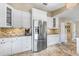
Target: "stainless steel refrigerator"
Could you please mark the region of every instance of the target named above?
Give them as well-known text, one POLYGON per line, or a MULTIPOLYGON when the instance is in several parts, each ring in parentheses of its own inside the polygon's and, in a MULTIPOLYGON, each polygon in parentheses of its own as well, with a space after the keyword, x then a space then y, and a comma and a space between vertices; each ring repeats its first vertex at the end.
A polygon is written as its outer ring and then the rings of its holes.
POLYGON ((47 48, 47 25, 46 21, 36 20, 38 21, 33 21, 33 25, 32 29, 33 27, 32 32, 33 30, 32 35, 32 51, 36 52, 35 51, 37 52, 43 50, 47 48))

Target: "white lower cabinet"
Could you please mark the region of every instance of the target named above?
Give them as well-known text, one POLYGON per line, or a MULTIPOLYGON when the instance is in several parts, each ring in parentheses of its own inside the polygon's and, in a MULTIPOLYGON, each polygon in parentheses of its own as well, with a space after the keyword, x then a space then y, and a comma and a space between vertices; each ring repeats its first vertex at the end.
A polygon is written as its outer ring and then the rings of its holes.
POLYGON ((3 38, 1 39, 0 40, 0 56, 12 55, 10 54, 12 54, 11 47, 12 49, 11 43, 11 39, 9 38, 3 38))
POLYGON ((12 45, 12 54, 14 54, 26 51, 31 50, 31 36, 27 36, 25 37, 19 37, 13 38, 12 45))
POLYGON ((59 35, 48 35, 47 38, 47 46, 48 46, 59 43, 59 35))
POLYGON ((31 50, 31 36, 26 37, 29 38, 25 41, 27 41, 27 45, 26 43, 27 47, 27 50, 31 50))
POLYGON ((26 37, 22 37, 8 38, 0 38, 0 56, 4 56, 11 55, 22 52, 26 51, 31 50, 31 36, 24 36, 26 37))
POLYGON ((19 38, 15 37, 17 38, 12 38, 12 54, 14 54, 18 53, 22 51, 22 43, 21 38, 19 38))
POLYGON ((31 36, 26 36, 28 37, 23 37, 22 44, 22 51, 26 51, 31 50, 31 36))
POLYGON ((27 41, 28 39, 29 38, 23 37, 22 42, 22 51, 27 51, 28 49, 28 45, 27 47, 28 43, 27 41))

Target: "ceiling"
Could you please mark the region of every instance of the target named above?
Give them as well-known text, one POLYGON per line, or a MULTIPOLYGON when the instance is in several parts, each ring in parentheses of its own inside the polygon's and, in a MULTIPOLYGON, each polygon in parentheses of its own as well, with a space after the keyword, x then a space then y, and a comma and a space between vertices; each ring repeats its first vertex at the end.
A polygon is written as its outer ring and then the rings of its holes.
POLYGON ((61 17, 59 18, 65 17, 66 18, 70 18, 74 21, 77 21, 79 18, 79 4, 77 7, 70 9, 68 9, 61 13, 57 15, 55 16, 57 17, 61 17))
MULTIPOLYGON (((47 5, 45 5, 42 3, 10 3, 10 6, 11 4, 14 8, 19 9, 26 11, 28 11, 32 9, 32 8, 36 8, 50 12, 56 10, 65 6, 65 3, 47 3, 47 5)), ((56 15, 56 17, 67 17, 68 19, 68 17, 73 19, 74 20, 78 20, 79 16, 79 5, 76 7, 71 9, 67 9, 64 11, 56 15)))
POLYGON ((45 5, 42 3, 33 3, 33 5, 32 3, 33 7, 47 11, 53 11, 57 9, 61 8, 66 5, 63 3, 47 3, 47 5, 45 5))
POLYGON ((63 3, 47 3, 47 5, 45 5, 42 3, 11 3, 9 4, 16 8, 21 9, 27 10, 27 11, 31 9, 32 8, 36 8, 50 12, 48 11, 52 11, 62 7, 66 5, 63 3))

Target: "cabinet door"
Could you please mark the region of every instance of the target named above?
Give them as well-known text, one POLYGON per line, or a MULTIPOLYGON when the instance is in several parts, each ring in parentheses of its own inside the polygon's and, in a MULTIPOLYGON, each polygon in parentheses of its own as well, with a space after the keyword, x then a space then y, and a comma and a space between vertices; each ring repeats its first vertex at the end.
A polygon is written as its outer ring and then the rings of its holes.
POLYGON ((59 20, 60 19, 56 18, 56 28, 59 28, 59 20))
POLYGON ((14 8, 13 13, 13 26, 16 27, 22 27, 22 12, 18 10, 15 10, 14 8))
POLYGON ((31 50, 31 37, 29 36, 25 37, 23 37, 22 42, 22 51, 26 51, 31 50))
POLYGON ((10 13, 6 10, 9 10, 6 8, 8 8, 12 11, 12 7, 5 3, 0 3, 0 27, 5 27, 13 25, 9 23, 11 23, 10 20, 11 20, 12 16, 11 16, 12 12, 10 13), (7 17, 10 15, 11 17, 11 18, 7 17))
POLYGON ((48 17, 47 24, 48 29, 54 28, 53 27, 53 19, 50 17, 48 17))
POLYGON ((14 54, 22 52, 22 43, 21 38, 13 38, 12 41, 13 39, 12 44, 12 54, 14 54))
POLYGON ((54 41, 52 40, 55 40, 51 37, 53 36, 47 36, 47 46, 49 46, 55 43, 53 43, 54 41))
POLYGON ((23 27, 28 28, 30 28, 30 13, 28 12, 23 12, 22 15, 23 20, 22 18, 23 23, 23 27))
POLYGON ((48 45, 53 45, 59 43, 59 35, 49 35, 51 36, 47 36, 47 45, 50 46, 48 45))
POLYGON ((11 49, 12 48, 11 43, 11 39, 7 38, 3 39, 1 39, 0 42, 0 56, 3 55, 1 56, 7 55, 5 56, 10 55, 12 54, 11 49))
POLYGON ((32 20, 38 20, 47 21, 47 12, 45 12, 45 11, 33 8, 32 9, 32 20))
POLYGON ((0 3, 0 27, 5 27, 6 25, 6 4, 4 3, 0 3))
POLYGON ((22 52, 27 51, 28 47, 27 49, 27 39, 29 38, 25 37, 22 37, 21 41, 22 43, 22 52))
POLYGON ((27 47, 28 49, 26 50, 31 50, 31 36, 28 36, 27 43, 27 47))

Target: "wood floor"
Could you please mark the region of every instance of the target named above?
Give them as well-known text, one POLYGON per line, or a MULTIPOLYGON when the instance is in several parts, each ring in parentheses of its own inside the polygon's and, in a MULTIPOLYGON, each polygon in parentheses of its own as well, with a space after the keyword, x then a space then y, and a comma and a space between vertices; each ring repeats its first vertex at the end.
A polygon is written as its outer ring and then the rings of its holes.
POLYGON ((72 43, 72 45, 67 45, 66 43, 62 43, 60 44, 52 45, 50 46, 46 49, 39 52, 33 53, 32 51, 28 51, 16 54, 13 56, 77 56, 76 51, 76 43, 72 43))

